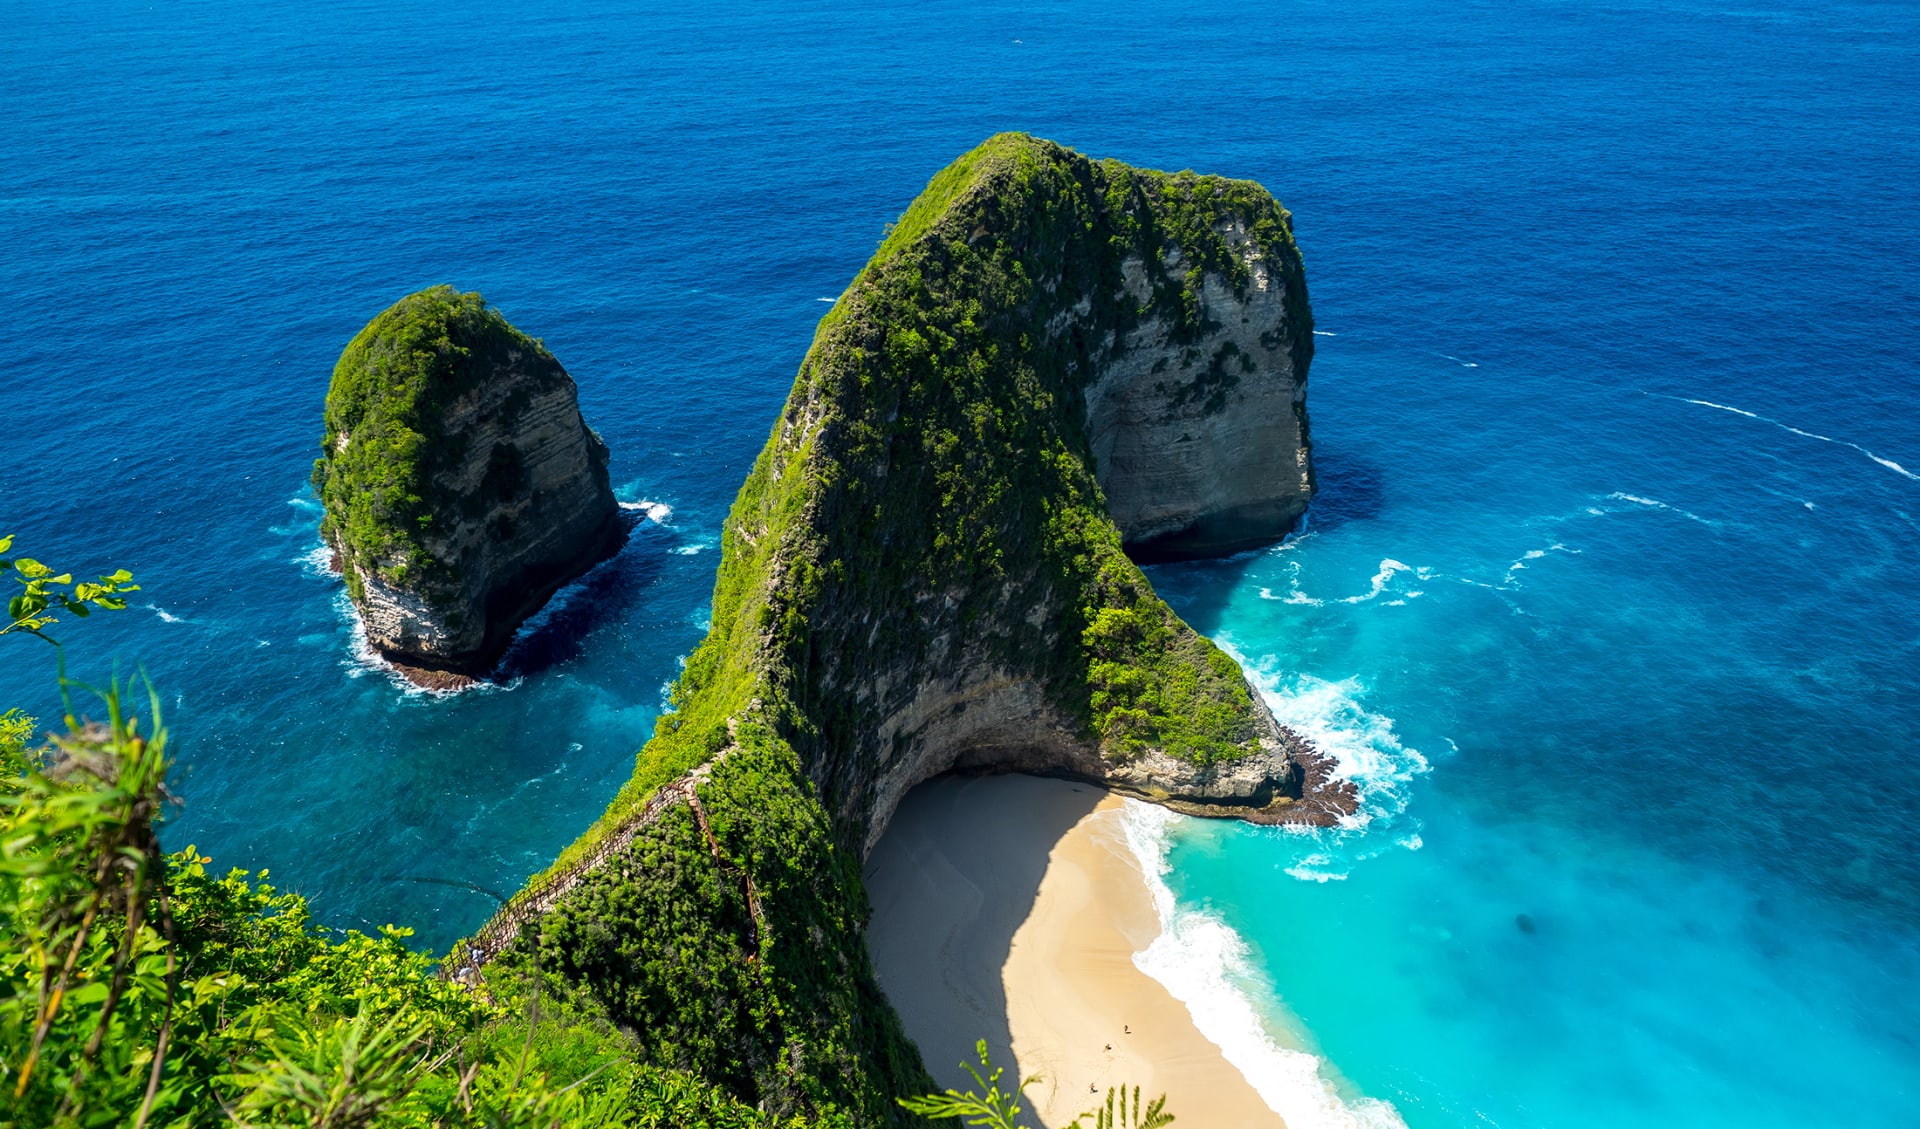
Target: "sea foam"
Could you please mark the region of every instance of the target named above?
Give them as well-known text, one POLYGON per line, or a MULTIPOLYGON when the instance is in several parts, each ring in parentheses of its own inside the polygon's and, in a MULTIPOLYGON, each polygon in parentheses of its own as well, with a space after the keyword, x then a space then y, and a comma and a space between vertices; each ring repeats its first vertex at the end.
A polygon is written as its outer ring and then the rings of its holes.
MULTIPOLYGON (((1262 1013, 1275 1014, 1284 1006, 1258 971, 1243 939, 1212 911, 1180 906, 1167 882, 1172 831, 1187 818, 1152 805, 1127 800, 1123 825, 1128 842, 1146 877, 1161 925, 1160 934, 1133 962, 1186 1005, 1197 1027, 1292 1129, 1405 1129, 1393 1105, 1375 1098, 1342 1096, 1317 1056, 1276 1042, 1262 1013)), ((1389 851, 1422 848, 1419 822, 1406 815, 1413 780, 1430 768, 1426 757, 1400 739, 1391 718, 1362 705, 1363 687, 1357 678, 1335 680, 1279 671, 1276 660, 1252 661, 1224 637, 1216 642, 1241 665, 1277 720, 1335 759, 1337 774, 1353 783, 1361 795, 1361 809, 1335 828, 1267 830, 1283 860, 1280 870, 1296 880, 1322 883, 1344 880, 1359 861, 1389 851)), ((1407 565, 1383 562, 1379 587, 1407 565)))
POLYGON ((1196 1027, 1248 1081, 1263 1100, 1292 1129, 1404 1129, 1405 1124, 1391 1104, 1374 1098, 1345 1099, 1322 1071, 1322 1060, 1307 1052, 1280 1046, 1270 1034, 1253 1000, 1259 985, 1245 942, 1232 928, 1211 913, 1179 907, 1166 881, 1171 828, 1184 817, 1153 805, 1127 800, 1122 822, 1127 843, 1142 868, 1162 930, 1146 949, 1133 955, 1134 964, 1185 1005, 1196 1027))
MULTIPOLYGON (((1360 809, 1338 827, 1311 832, 1318 840, 1317 849, 1336 848, 1332 861, 1349 863, 1379 853, 1391 840, 1355 834, 1376 821, 1398 822, 1409 804, 1413 780, 1431 768, 1421 750, 1403 743, 1390 716, 1366 708, 1361 700, 1366 690, 1359 678, 1327 679, 1299 672, 1283 672, 1273 657, 1254 659, 1239 651, 1230 637, 1221 636, 1214 641, 1240 665, 1279 723, 1305 738, 1335 762, 1337 775, 1353 783, 1360 795, 1360 809)), ((1314 867, 1314 881, 1329 871, 1314 867)))
MULTIPOLYGON (((1814 440, 1851 448, 1875 463, 1908 479, 1920 481, 1920 475, 1910 471, 1898 462, 1884 457, 1857 443, 1805 430, 1748 410, 1725 404, 1707 400, 1679 397, 1664 397, 1685 403, 1730 413, 1770 425, 1793 434, 1814 440)), ((1662 395, 1657 393, 1646 393, 1657 396, 1662 395)))
POLYGON ((621 509, 640 512, 646 519, 660 525, 666 525, 671 519, 674 511, 669 504, 644 499, 631 502, 622 501, 617 504, 621 509))

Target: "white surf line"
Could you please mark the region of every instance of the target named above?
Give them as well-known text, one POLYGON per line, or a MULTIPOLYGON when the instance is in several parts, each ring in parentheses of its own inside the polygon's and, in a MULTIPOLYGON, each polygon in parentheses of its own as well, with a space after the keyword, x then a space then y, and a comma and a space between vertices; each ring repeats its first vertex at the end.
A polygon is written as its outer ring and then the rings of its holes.
POLYGON ((1899 463, 1881 456, 1861 445, 1849 441, 1807 431, 1741 408, 1710 401, 1646 392, 1642 393, 1647 395, 1660 397, 1731 413, 1766 423, 1794 434, 1816 440, 1848 447, 1857 451, 1876 463, 1910 480, 1920 481, 1920 475, 1908 470, 1899 463))
POLYGON ((1138 970, 1158 982, 1186 1008, 1195 1027, 1249 1083, 1264 1102, 1291 1129, 1405 1129, 1405 1123, 1390 1103, 1374 1098, 1344 1099, 1322 1070, 1323 1059, 1308 1052, 1279 1045, 1270 1037, 1252 998, 1236 981, 1252 980, 1248 945, 1231 927, 1210 912, 1179 907, 1166 880, 1171 825, 1181 817, 1154 805, 1124 799, 1121 825, 1126 843, 1140 868, 1161 925, 1159 936, 1131 959, 1138 970))

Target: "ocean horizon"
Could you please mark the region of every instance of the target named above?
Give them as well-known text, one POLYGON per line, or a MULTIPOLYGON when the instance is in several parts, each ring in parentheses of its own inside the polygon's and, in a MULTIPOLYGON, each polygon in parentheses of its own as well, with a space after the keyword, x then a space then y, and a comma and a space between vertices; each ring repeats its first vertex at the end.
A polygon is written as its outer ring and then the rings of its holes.
MULTIPOLYGON (((1259 180, 1293 212, 1318 332, 1308 399, 1319 493, 1294 536, 1224 560, 1150 566, 1148 576, 1180 615, 1239 660, 1278 718, 1332 756, 1361 792, 1360 813, 1333 829, 1266 828, 1129 807, 1129 840, 1150 875, 1164 933, 1135 963, 1214 1020, 1209 1035, 1297 1129, 1325 1126, 1909 1126, 1920 1095, 1920 862, 1907 827, 1920 806, 1920 411, 1916 413, 1920 11, 1902 4, 1324 2, 774 6, 291 4, 195 3, 22 10, 0 59, 7 117, 0 236, 13 255, 0 298, 13 323, 0 535, 77 573, 134 571, 136 606, 60 634, 70 678, 150 677, 178 749, 165 838, 304 894, 331 927, 409 926, 419 949, 444 953, 587 827, 628 777, 682 661, 707 630, 722 520, 780 410, 819 319, 932 174, 994 132, 1022 129, 1096 157, 1259 180), (357 329, 404 294, 441 281, 481 293, 567 366, 635 529, 626 549, 563 592, 521 632, 497 682, 452 695, 407 688, 371 655, 320 543, 310 475, 331 367, 357 329)), ((57 652, 24 642, 0 671, 0 704, 58 719, 57 652)))

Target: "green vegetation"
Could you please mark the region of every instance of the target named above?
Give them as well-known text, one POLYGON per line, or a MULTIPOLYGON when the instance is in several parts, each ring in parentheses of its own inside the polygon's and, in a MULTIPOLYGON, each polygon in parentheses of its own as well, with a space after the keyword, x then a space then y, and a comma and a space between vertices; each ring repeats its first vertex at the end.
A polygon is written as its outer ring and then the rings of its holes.
MULTIPOLYGON (((1026 1087, 1042 1082, 1041 1075, 1029 1075, 1011 1092, 999 1088, 1005 1069, 993 1066, 985 1040, 975 1043, 979 1064, 961 1063, 980 1089, 965 1091, 949 1089, 941 1093, 900 1099, 899 1104, 907 1110, 935 1119, 959 1119, 964 1125, 995 1129, 1029 1129, 1018 1120, 1026 1087)), ((1108 1089, 1104 1105, 1082 1113, 1063 1129, 1084 1129, 1091 1120, 1091 1129, 1162 1129, 1177 1119, 1166 1111, 1164 1094, 1142 1108, 1141 1091, 1137 1086, 1131 1089, 1131 1105, 1127 1087, 1121 1086, 1108 1089)))
MULTIPOLYGON (((565 379, 562 369, 539 342, 519 332, 478 294, 441 285, 409 295, 376 317, 351 341, 337 362, 326 402, 322 457, 316 461, 311 479, 326 511, 321 533, 350 567, 358 566, 434 600, 440 588, 458 589, 459 579, 434 551, 435 515, 484 507, 510 491, 522 472, 509 451, 495 452, 502 465, 490 465, 478 499, 452 495, 436 484, 436 476, 458 465, 465 452, 462 438, 445 433, 441 425, 446 407, 506 365, 515 364, 548 379, 565 379)), ((360 581, 355 567, 342 570, 356 598, 360 581)))
MULTIPOLYGON (((937 175, 821 325, 779 425, 732 509, 713 604, 713 633, 690 660, 661 729, 640 759, 640 791, 706 758, 730 720, 752 711, 798 748, 816 780, 854 779, 880 756, 873 737, 885 703, 854 704, 846 692, 887 667, 919 666, 956 637, 1004 669, 1029 672, 1118 759, 1152 748, 1200 762, 1235 758, 1251 747, 1253 703, 1232 663, 1175 617, 1124 553, 1098 488, 1084 430, 1084 385, 1096 366, 1100 339, 1157 316, 1199 331, 1195 293, 1203 267, 1245 288, 1250 270, 1215 227, 1237 217, 1276 259, 1297 262, 1285 214, 1258 184, 1185 174, 1165 175, 1099 161, 1023 135, 999 135, 937 175), (1125 261, 1162 262, 1176 247, 1194 269, 1174 279, 1151 271, 1147 301, 1137 305, 1122 282, 1125 261), (822 758, 850 761, 818 772, 822 758)), ((1204 396, 1234 377, 1228 356, 1202 371, 1204 396)), ((1303 290, 1295 303, 1307 325, 1303 290)))
MULTIPOLYGON (((1172 614, 1124 552, 1099 490, 1084 430, 1083 392, 1103 332, 1120 339, 1144 318, 1163 316, 1197 335, 1200 272, 1214 271, 1244 290, 1251 273, 1215 226, 1237 218, 1267 255, 1298 266, 1287 213, 1257 183, 1098 162, 1021 133, 996 136, 934 177, 820 325, 783 414, 725 522, 710 634, 690 658, 633 778, 603 818, 549 873, 559 875, 663 786, 733 743, 736 729, 794 749, 816 782, 855 781, 878 760, 877 722, 886 704, 845 693, 884 669, 917 666, 957 640, 1010 670, 1033 673, 1067 716, 1078 719, 1116 761, 1153 748, 1200 763, 1238 758, 1252 746, 1254 703, 1229 659, 1172 614), (1123 262, 1161 263, 1176 248, 1193 269, 1172 279, 1150 271, 1147 299, 1136 303, 1123 284, 1123 262), (1047 330, 1083 300, 1089 310, 1070 333, 1047 330)), ((1285 271, 1286 303, 1304 341, 1312 322, 1299 269, 1285 271)), ((1235 358, 1223 353, 1193 378, 1199 396, 1234 381, 1235 358)))
MULTIPOLYGON (((64 612, 85 619, 95 609, 122 610, 126 607, 125 594, 140 590, 126 569, 100 576, 93 582, 75 582, 70 572, 55 573, 53 568, 31 558, 10 558, 0 556, 0 574, 19 584, 22 591, 10 596, 6 619, 0 622, 0 635, 16 632, 33 634, 50 643, 56 642, 43 630, 59 622, 56 612, 64 612)), ((11 548, 13 536, 0 537, 0 554, 6 554, 11 548)))
POLYGON ((856 854, 836 848, 828 816, 810 796, 793 756, 765 744, 735 749, 699 790, 699 811, 684 803, 668 808, 616 861, 593 872, 497 968, 522 968, 533 958, 592 997, 614 1022, 633 1032, 645 1060, 717 1081, 742 1100, 782 1116, 844 1114, 860 1125, 890 1124, 892 1097, 929 1088, 919 1057, 872 978, 861 930, 866 913, 856 854))

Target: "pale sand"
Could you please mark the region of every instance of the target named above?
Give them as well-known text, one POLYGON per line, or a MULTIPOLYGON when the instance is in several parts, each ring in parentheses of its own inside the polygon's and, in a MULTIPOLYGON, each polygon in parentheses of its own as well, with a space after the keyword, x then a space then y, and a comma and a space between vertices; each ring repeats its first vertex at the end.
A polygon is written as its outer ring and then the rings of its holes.
POLYGON ((867 887, 875 910, 868 938, 878 978, 941 1085, 975 1089, 957 1063, 974 1061, 973 1042, 982 1037, 1009 1078, 1039 1073, 1044 1080, 1027 1091, 1035 1126, 1058 1129, 1103 1098, 1109 1084, 1138 1084, 1146 1098, 1164 1092, 1179 1127, 1190 1129, 1276 1129, 1283 1122, 1196 1028, 1185 1006, 1131 962, 1160 932, 1148 888, 1120 827, 1122 801, 1090 786, 1022 776, 944 778, 921 786, 906 798, 867 864, 867 887))

